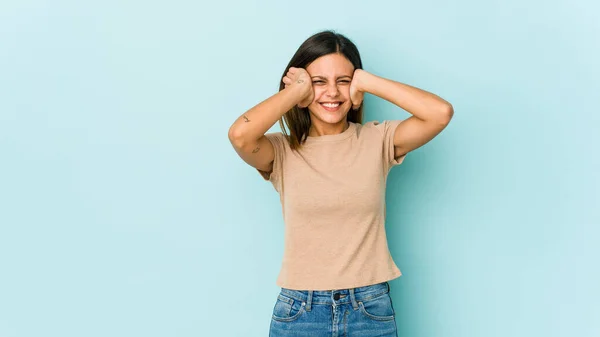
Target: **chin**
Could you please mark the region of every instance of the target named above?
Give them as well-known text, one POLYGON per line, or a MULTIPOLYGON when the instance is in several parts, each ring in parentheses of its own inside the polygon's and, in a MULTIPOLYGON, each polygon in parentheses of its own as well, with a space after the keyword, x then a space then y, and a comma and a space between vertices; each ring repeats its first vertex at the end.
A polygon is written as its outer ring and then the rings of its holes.
POLYGON ((339 116, 324 116, 320 119, 330 124, 337 124, 341 122, 346 120, 346 115, 343 115, 339 116))

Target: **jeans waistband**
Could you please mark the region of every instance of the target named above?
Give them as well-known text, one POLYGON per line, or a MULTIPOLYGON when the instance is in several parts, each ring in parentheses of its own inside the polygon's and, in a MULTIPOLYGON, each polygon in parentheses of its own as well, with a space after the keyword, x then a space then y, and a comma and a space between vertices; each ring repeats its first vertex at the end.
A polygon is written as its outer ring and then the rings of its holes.
POLYGON ((346 303, 352 303, 353 307, 357 309, 358 305, 357 302, 364 301, 381 295, 389 292, 390 288, 388 281, 361 287, 343 289, 323 290, 298 290, 283 288, 281 288, 281 294, 296 300, 305 303, 306 309, 309 312, 312 304, 319 304, 340 305, 346 303))

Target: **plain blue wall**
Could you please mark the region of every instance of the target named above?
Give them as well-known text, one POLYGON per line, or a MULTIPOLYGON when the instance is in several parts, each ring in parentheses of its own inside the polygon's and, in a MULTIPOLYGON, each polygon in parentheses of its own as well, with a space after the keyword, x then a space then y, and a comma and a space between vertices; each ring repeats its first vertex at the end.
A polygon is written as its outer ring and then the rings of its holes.
MULTIPOLYGON (((390 251, 404 275, 390 282, 400 336, 422 337, 564 336, 591 337, 600 335, 599 155, 599 6, 592 1, 384 1, 225 2, 165 1, 2 1, 0 12, 0 337, 69 336, 266 336, 278 289, 275 284, 283 252, 283 223, 278 196, 270 184, 236 155, 227 138, 228 128, 239 115, 276 92, 284 67, 302 41, 321 29, 335 29, 357 43, 367 71, 434 92, 452 103, 456 113, 449 127, 427 145, 409 154, 404 164, 391 170, 387 192, 387 229, 390 251)), ((366 95, 366 120, 407 119, 408 113, 372 95, 366 95)))

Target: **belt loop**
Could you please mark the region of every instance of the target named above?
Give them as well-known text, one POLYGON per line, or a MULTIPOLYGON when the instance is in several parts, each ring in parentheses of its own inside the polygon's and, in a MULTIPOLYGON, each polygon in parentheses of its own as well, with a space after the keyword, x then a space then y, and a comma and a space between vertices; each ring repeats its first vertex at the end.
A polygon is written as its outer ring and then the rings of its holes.
POLYGON ((311 311, 311 307, 313 292, 313 290, 309 290, 308 293, 308 297, 307 302, 305 308, 306 311, 309 312, 311 311))
POLYGON ((349 288, 350 297, 351 299, 352 305, 355 311, 356 310, 358 309, 358 305, 356 300, 354 292, 354 288, 349 288))

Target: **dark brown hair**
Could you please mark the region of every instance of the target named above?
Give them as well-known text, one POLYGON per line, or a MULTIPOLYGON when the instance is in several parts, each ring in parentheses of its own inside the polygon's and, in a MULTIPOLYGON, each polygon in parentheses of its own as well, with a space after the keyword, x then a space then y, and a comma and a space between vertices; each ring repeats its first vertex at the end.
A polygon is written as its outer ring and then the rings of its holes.
MULTIPOLYGON (((313 61, 322 56, 335 53, 339 53, 349 60, 353 65, 355 69, 362 69, 362 64, 359 52, 354 43, 344 36, 331 30, 326 30, 315 34, 302 43, 286 67, 281 78, 285 76, 290 67, 302 68, 306 69, 313 61)), ((300 108, 296 105, 282 116, 279 120, 280 127, 284 135, 288 138, 291 149, 295 150, 301 147, 308 135, 311 122, 308 107, 304 108, 300 108), (284 127, 284 120, 290 131, 290 135, 288 135, 284 127)), ((363 105, 361 104, 358 110, 350 109, 347 115, 347 120, 351 122, 362 124, 362 119, 363 105)), ((280 80, 279 91, 285 89, 285 83, 280 80)))

